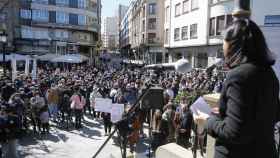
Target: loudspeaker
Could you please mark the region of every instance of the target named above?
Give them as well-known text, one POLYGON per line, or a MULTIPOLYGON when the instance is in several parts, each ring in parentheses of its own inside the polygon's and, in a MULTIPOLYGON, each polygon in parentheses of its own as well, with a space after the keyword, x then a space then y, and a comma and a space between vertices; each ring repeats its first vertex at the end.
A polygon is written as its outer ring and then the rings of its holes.
MULTIPOLYGON (((141 102, 141 109, 148 109, 146 110, 155 109, 162 109, 164 105, 164 94, 163 96, 164 90, 162 88, 158 87, 154 87, 150 88, 148 92, 143 98, 141 102)), ((142 93, 144 93, 148 90, 146 89, 144 89, 143 88, 142 93)))

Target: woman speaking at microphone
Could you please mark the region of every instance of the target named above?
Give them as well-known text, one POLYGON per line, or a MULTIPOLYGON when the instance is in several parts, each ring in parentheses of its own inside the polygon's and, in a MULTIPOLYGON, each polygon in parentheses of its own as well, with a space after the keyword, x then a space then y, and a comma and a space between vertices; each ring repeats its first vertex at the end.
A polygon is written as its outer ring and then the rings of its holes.
POLYGON ((206 127, 209 134, 216 139, 215 150, 215 154, 214 158, 276 158, 277 154, 274 139, 274 125, 279 119, 279 82, 271 66, 275 63, 271 56, 263 34, 258 26, 251 20, 244 18, 234 19, 233 24, 226 30, 223 47, 226 64, 230 70, 224 84, 219 104, 219 108, 215 114, 209 117, 208 115, 200 113, 198 117, 197 121, 207 121, 206 127))

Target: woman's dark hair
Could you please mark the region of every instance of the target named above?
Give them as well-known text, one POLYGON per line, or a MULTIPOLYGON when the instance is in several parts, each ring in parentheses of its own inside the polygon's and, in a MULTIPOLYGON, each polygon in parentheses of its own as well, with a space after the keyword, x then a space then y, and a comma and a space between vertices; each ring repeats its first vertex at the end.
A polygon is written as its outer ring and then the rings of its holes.
POLYGON ((265 66, 269 66, 274 65, 275 61, 273 58, 271 53, 268 47, 264 36, 257 24, 252 21, 248 19, 235 19, 233 23, 227 30, 225 34, 224 40, 229 43, 229 51, 228 49, 229 54, 227 58, 226 56, 226 61, 228 65, 236 64, 238 65, 246 59, 247 62, 252 62, 258 65, 265 66))

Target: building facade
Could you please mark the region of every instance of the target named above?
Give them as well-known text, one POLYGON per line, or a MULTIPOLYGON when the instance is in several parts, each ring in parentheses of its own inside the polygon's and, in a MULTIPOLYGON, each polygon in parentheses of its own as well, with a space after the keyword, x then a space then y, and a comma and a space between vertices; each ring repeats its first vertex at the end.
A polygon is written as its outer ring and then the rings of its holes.
POLYGON ((14 34, 11 36, 15 52, 27 54, 38 54, 55 53, 59 54, 76 53, 82 53, 88 55, 94 51, 95 45, 100 38, 101 22, 101 0, 17 0, 17 6, 12 9, 15 16, 14 18, 8 17, 9 21, 14 21, 13 24, 12 30, 9 30, 10 34, 14 34))
POLYGON ((126 51, 129 51, 130 57, 139 60, 143 60, 147 63, 162 63, 162 55, 164 50, 163 48, 164 34, 163 36, 164 30, 163 28, 164 24, 164 1, 160 0, 136 0, 131 4, 125 17, 122 22, 121 30, 125 36, 121 36, 120 41, 125 41, 123 47, 126 51), (129 50, 126 49, 129 47, 129 50))
MULTIPOLYGON (((234 0, 165 0, 165 22, 164 26, 165 30, 165 47, 167 52, 164 56, 166 61, 171 62, 183 57, 189 60, 194 68, 205 68, 217 62, 218 59, 223 58, 222 44, 223 42, 223 31, 232 23, 233 19, 231 15, 234 8, 234 0)), ((251 0, 252 19, 263 29, 264 28, 268 29, 279 26, 280 4, 280 0, 272 0, 267 3, 264 1, 251 0)))
POLYGON ((104 33, 103 47, 106 49, 112 50, 116 50, 117 49, 119 44, 119 40, 118 19, 117 17, 106 17, 104 20, 104 27, 103 35, 104 33))
POLYGON ((131 45, 129 41, 129 16, 131 11, 131 7, 129 7, 126 13, 122 19, 120 24, 119 33, 119 46, 121 55, 125 57, 125 56, 128 57, 130 56, 130 49, 131 45))
POLYGON ((118 47, 120 51, 121 45, 121 41, 122 43, 121 39, 122 33, 121 35, 122 31, 121 29, 122 21, 125 17, 127 12, 128 12, 129 7, 124 5, 121 5, 121 3, 118 7, 118 31, 119 35, 118 40, 118 47))

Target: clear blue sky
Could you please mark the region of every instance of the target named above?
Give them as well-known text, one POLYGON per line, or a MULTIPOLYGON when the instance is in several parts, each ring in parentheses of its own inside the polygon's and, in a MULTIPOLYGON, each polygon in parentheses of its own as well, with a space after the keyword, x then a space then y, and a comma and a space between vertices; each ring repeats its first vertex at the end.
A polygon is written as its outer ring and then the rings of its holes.
POLYGON ((132 0, 101 0, 102 6, 102 18, 113 16, 114 16, 117 11, 118 5, 121 4, 126 5, 128 6, 130 1, 132 0))

